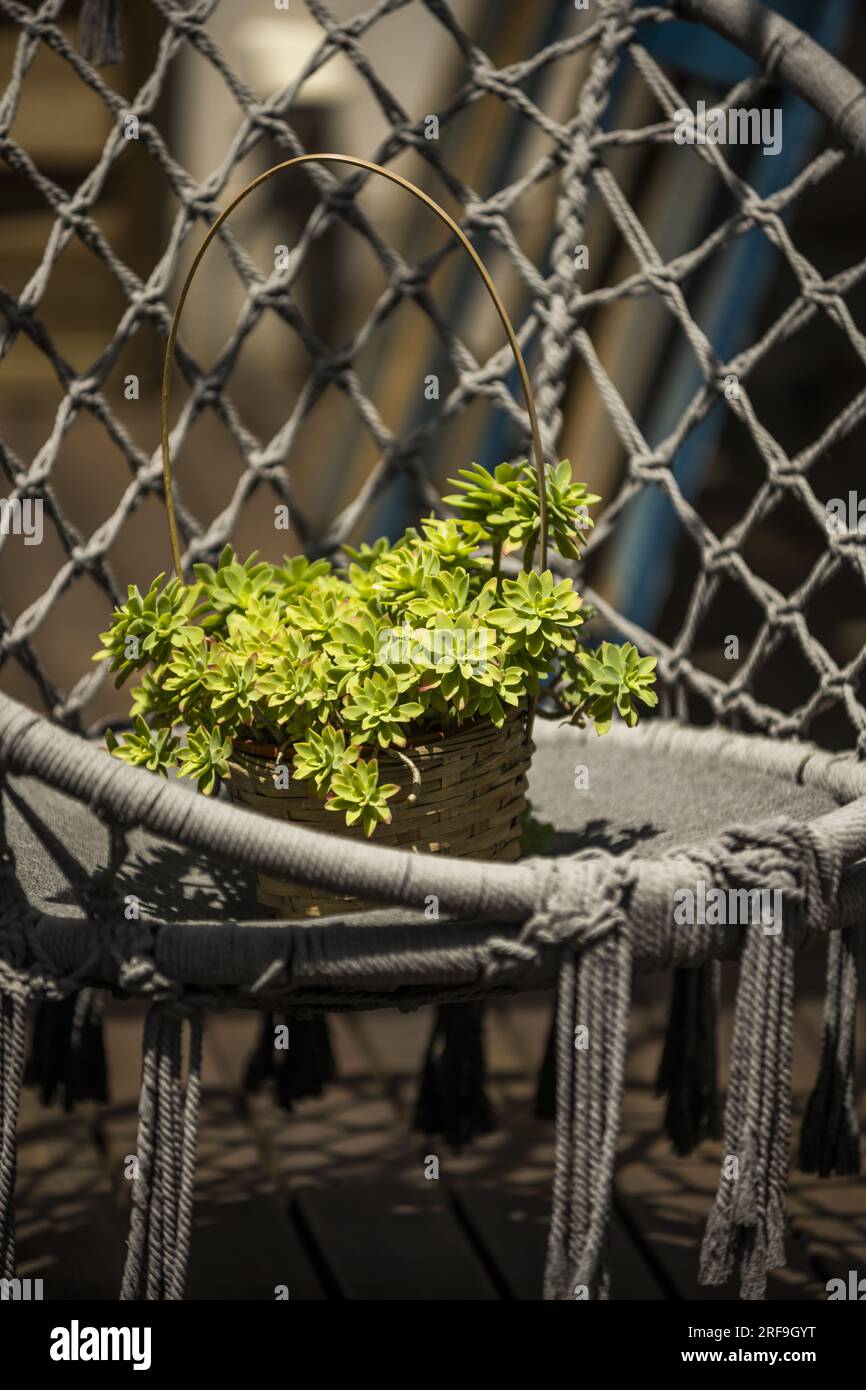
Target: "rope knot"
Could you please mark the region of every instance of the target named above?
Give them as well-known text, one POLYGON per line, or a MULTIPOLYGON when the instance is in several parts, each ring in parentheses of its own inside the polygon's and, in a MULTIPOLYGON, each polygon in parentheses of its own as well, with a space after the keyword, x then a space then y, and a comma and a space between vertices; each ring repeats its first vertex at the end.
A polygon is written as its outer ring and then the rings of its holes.
POLYGON ((346 375, 353 367, 353 358, 351 353, 344 349, 335 353, 317 364, 316 373, 318 380, 326 384, 338 384, 344 382, 346 375))
POLYGON ((781 892, 783 906, 798 908, 797 913, 785 912, 784 919, 786 934, 794 933, 793 942, 798 945, 805 934, 822 933, 828 929, 838 894, 842 865, 840 851, 811 825, 780 817, 754 825, 729 828, 718 840, 717 871, 726 885, 743 884, 781 892))
POLYGON ((708 574, 713 574, 720 570, 731 572, 731 562, 737 554, 737 547, 732 541, 719 541, 706 548, 703 557, 703 567, 708 574))
POLYGON ((579 953, 593 940, 627 924, 627 919, 622 906, 627 887, 634 881, 634 871, 628 857, 615 856, 604 850, 587 850, 573 856, 557 859, 528 861, 538 881, 537 907, 521 933, 521 942, 543 945, 569 944, 579 953))
POLYGON ((648 453, 646 454, 633 456, 630 461, 630 467, 634 477, 646 481, 651 481, 660 474, 669 470, 669 461, 659 453, 648 453))
POLYGON ((415 265, 408 267, 396 276, 400 291, 405 297, 414 298, 429 287, 429 275, 419 266, 415 265))

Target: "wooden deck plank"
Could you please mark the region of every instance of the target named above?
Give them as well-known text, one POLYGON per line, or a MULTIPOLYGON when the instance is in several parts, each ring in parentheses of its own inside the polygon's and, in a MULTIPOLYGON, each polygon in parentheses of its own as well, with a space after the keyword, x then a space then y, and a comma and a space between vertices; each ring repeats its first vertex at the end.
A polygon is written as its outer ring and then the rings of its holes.
MULTIPOLYGON (((553 1003, 552 995, 547 994, 496 1003, 488 1015, 488 1051, 498 1066, 491 1078, 491 1094, 499 1113, 499 1131, 487 1140, 496 1156, 488 1171, 449 1179, 451 1189, 478 1242, 497 1269, 512 1298, 531 1300, 541 1299, 554 1160, 552 1124, 534 1118, 533 1109, 537 1075, 545 1045, 553 1003)), ((662 1299, 666 1294, 616 1210, 611 1216, 609 1262, 615 1295, 623 1299, 662 1299)))
MULTIPOLYGON (((283 1200, 262 1165, 254 1135, 235 1094, 223 1085, 228 1067, 230 1080, 238 1081, 245 1064, 245 1043, 253 1038, 258 1020, 234 1012, 230 1015, 212 1015, 206 1020, 202 1070, 203 1090, 199 1123, 192 1240, 186 1295, 190 1299, 275 1299, 277 1287, 286 1288, 290 1299, 320 1299, 325 1296, 283 1200)), ((140 1065, 140 1034, 142 1019, 133 1013, 112 1017, 107 1035, 114 1095, 123 1098, 137 1094, 140 1065)), ((122 1101, 110 1106, 103 1116, 103 1143, 118 1202, 127 1209, 132 1189, 122 1176, 124 1156, 135 1151, 138 1117, 134 1103, 122 1101)))
MULTIPOLYGON (((438 1138, 426 1143, 439 1156, 441 1176, 458 1215, 493 1280, 504 1297, 535 1300, 541 1297, 553 1164, 553 1131, 551 1125, 532 1116, 537 1072, 546 1038, 553 996, 546 994, 527 1000, 498 1002, 489 1007, 485 1031, 489 1094, 497 1114, 497 1129, 456 1155, 438 1138)), ((611 1228, 611 1266, 622 1297, 659 1299, 665 1294, 616 1213, 611 1228)), ((409 1116, 417 1082, 411 1071, 399 1078, 399 1108, 403 1116, 409 1116)), ((382 1063, 393 1054, 393 1047, 382 1047, 379 1033, 380 1019, 378 1014, 368 1021, 374 1036, 369 1046, 382 1063)), ((390 1037, 394 1025, 384 1031, 390 1037)))
POLYGON ((258 1149, 248 1128, 240 1123, 232 1096, 210 1092, 206 1096, 200 1129, 191 1253, 187 1284, 188 1299, 273 1299, 286 1290, 290 1299, 315 1300, 325 1296, 284 1202, 262 1169, 258 1149))
MULTIPOLYGON (((662 1294, 706 1300, 736 1297, 736 1286, 706 1289, 696 1284, 699 1242, 718 1179, 719 1148, 707 1144, 691 1159, 679 1160, 661 1136, 662 1105, 652 1094, 667 1006, 668 983, 656 975, 639 987, 629 1058, 629 1082, 612 1236, 615 1297, 657 1297, 662 1294)), ((405 1134, 430 1023, 430 1010, 406 1016, 390 1011, 339 1018, 333 1032, 342 1074, 359 1078, 354 1104, 348 1095, 336 1096, 336 1108, 311 1101, 283 1127, 279 1162, 295 1190, 330 1182, 369 1183, 374 1155, 384 1158, 391 1174, 386 1183, 417 1178, 424 1153, 442 1144, 420 1144, 405 1134), (362 1075, 372 1065, 379 1070, 379 1081, 362 1075)), ((479 1140, 463 1155, 438 1154, 447 1192, 470 1238, 511 1296, 536 1298, 544 1245, 544 1222, 551 1167, 550 1126, 541 1126, 533 1147, 527 1138, 506 1154, 502 1133, 479 1140)), ((824 1182, 792 1174, 790 1266, 770 1277, 771 1298, 812 1298, 824 1295, 821 1275, 862 1267, 863 1218, 866 1205, 862 1183, 824 1182)), ((488 1013, 487 1056, 493 1099, 501 1105, 501 1079, 510 1074, 509 1114, 503 1117, 505 1132, 515 1132, 529 1125, 535 1077, 544 1045, 552 1001, 549 995, 496 1003, 488 1013)), ((797 1032, 794 1084, 801 1090, 815 1068, 817 1035, 797 1032)), ((730 1013, 722 1019, 721 1054, 726 1057, 730 1043, 730 1013)))
MULTIPOLYGON (((614 1298, 632 1296, 626 1293, 630 1280, 646 1271, 651 1285, 676 1298, 710 1300, 738 1297, 735 1281, 720 1289, 697 1284, 698 1256, 705 1223, 717 1186, 721 1155, 718 1145, 705 1144, 690 1158, 679 1159, 662 1133, 663 1103, 654 1096, 654 1084, 666 1020, 669 983, 664 976, 640 976, 635 983, 636 1006, 632 1018, 623 1123, 615 1183, 611 1260, 614 1298)), ((816 1264, 816 1211, 830 1200, 826 1185, 813 1180, 803 1188, 804 1175, 792 1175, 791 1221, 788 1242, 789 1266, 772 1274, 768 1286, 769 1298, 816 1298, 825 1293, 816 1264), (811 1211, 797 1196, 808 1187, 811 1211)), ((523 1057, 539 1057, 550 1014, 539 1007, 541 998, 523 997, 498 1007, 523 1057)), ((815 1067, 816 1037, 800 1037, 795 1052, 795 1083, 802 1088, 815 1067)), ((862 1183, 848 1182, 841 1197, 842 1184, 831 1184, 835 1201, 848 1212, 866 1213, 866 1192, 862 1183)), ((723 1014, 720 1031, 720 1056, 728 1057, 732 1022, 729 1006, 723 1014)), ((838 1228, 834 1233, 825 1208, 826 1234, 836 1236, 837 1259, 842 1259, 838 1228)))
MULTIPOLYGON (((670 1278, 680 1298, 706 1300, 737 1298, 738 1290, 735 1279, 720 1288, 697 1284, 698 1257, 705 1222, 717 1189, 721 1159, 721 1145, 708 1142, 687 1158, 677 1157, 662 1132, 663 1103, 653 1095, 666 1014, 668 985, 654 993, 646 984, 639 997, 629 1054, 627 1090, 615 1188, 617 1203, 670 1278)), ((772 1273, 768 1282, 768 1299, 813 1299, 825 1296, 817 1255, 814 1214, 798 1198, 805 1176, 793 1171, 793 1155, 786 1267, 772 1273)), ((820 1010, 820 1002, 797 1000, 793 1070, 795 1101, 801 1109, 805 1092, 812 1082, 818 1054, 815 1019, 820 1010)), ((726 965, 723 972, 723 1002, 719 1032, 722 1084, 726 1083, 732 1033, 732 1007, 735 972, 726 965)), ((848 1197, 855 1210, 866 1213, 866 1192, 862 1183, 848 1183, 848 1197)))
POLYGON ((89 1299, 116 1299, 119 1291, 127 1227, 112 1201, 110 1187, 94 1139, 88 1109, 69 1115, 43 1108, 34 1094, 25 1090, 19 1115, 16 1196, 16 1272, 19 1277, 42 1278, 44 1300, 89 1299))
POLYGON ((407 1107, 400 1098, 400 1086, 412 1092, 431 1020, 422 1016, 382 1013, 372 1026, 367 1014, 333 1017, 332 1034, 338 1059, 353 1058, 350 1078, 333 1083, 322 1097, 300 1102, 295 1115, 287 1116, 265 1097, 253 1097, 252 1108, 271 1159, 288 1189, 303 1230, 339 1298, 450 1299, 493 1299, 497 1293, 453 1212, 440 1182, 424 1176, 425 1154, 436 1151, 432 1142, 409 1132, 407 1107), (367 1074, 356 1071, 364 1063, 367 1074))
MULTIPOLYGON (((638 1097, 632 1097, 632 1121, 624 1127, 619 1148, 615 1186, 616 1201, 641 1240, 664 1269, 680 1298, 705 1301, 738 1298, 738 1286, 734 1278, 723 1286, 708 1287, 697 1283, 700 1246, 706 1221, 717 1189, 721 1159, 721 1145, 705 1142, 689 1157, 678 1158, 665 1137, 660 1137, 661 1108, 654 1096, 645 1096, 645 1119, 641 1125, 638 1116, 638 1097)), ((806 1243, 791 1229, 787 1240, 788 1266, 770 1275, 767 1296, 771 1299, 813 1299, 821 1293, 806 1243)))
POLYGON ((326 1189, 310 1187, 298 1194, 297 1205, 344 1299, 492 1301, 498 1294, 455 1218, 437 1182, 408 1182, 395 1176, 378 1182, 336 1183, 326 1189))

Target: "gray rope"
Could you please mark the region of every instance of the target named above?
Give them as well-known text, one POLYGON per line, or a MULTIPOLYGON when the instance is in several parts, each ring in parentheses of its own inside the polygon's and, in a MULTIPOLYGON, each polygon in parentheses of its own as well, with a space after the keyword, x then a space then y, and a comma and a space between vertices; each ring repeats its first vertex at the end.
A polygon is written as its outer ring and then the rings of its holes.
POLYGON ((201 1090, 202 1022, 199 1011, 190 1014, 191 1039, 186 1094, 182 1095, 182 1017, 156 1004, 148 1014, 144 1034, 137 1146, 138 1176, 134 1182, 130 1229, 120 1299, 181 1299, 190 1249, 197 1124, 201 1090))
POLYGON ((774 77, 797 92, 824 115, 834 128, 839 130, 848 145, 860 155, 866 154, 866 105, 863 88, 843 65, 783 16, 752 0, 672 0, 673 7, 685 18, 706 23, 753 57, 767 76, 774 77))
POLYGON ((0 1278, 13 1278, 15 1274, 15 1238, 14 1195, 16 1168, 16 1131, 25 1058, 26 1000, 21 992, 10 993, 3 989, 0 993, 0 1278))
POLYGON ((603 5, 599 41, 586 82, 582 88, 576 122, 563 173, 562 189, 556 210, 557 233, 551 257, 553 272, 546 286, 546 310, 542 331, 537 397, 538 416, 546 425, 546 451, 551 454, 563 420, 558 406, 568 381, 567 366, 572 354, 573 333, 581 314, 576 286, 575 247, 583 242, 589 191, 589 173, 596 156, 592 137, 598 134, 601 120, 609 101, 612 78, 621 57, 622 48, 632 36, 628 12, 632 8, 628 0, 608 0, 603 5))
POLYGON ((629 869, 608 855, 586 856, 600 871, 596 891, 584 893, 585 876, 574 882, 575 861, 571 861, 567 874, 557 874, 542 915, 531 925, 535 931, 552 912, 558 919, 557 935, 561 935, 565 921, 567 935, 559 977, 556 1028, 556 1150, 552 1208, 543 1296, 557 1300, 608 1297, 609 1281, 603 1258, 607 1239, 613 1170, 622 1102, 628 1017, 631 993, 631 937, 625 905, 631 885, 629 869))
MULTIPOLYGON (((534 971, 551 956, 560 962, 560 1012, 557 1023, 558 1121, 553 1213, 545 1288, 548 1298, 572 1298, 576 1287, 597 1298, 607 1294, 604 1258, 610 1191, 622 1093, 631 972, 638 949, 657 966, 743 949, 726 1117, 724 1150, 740 1164, 736 1177, 724 1171, 702 1251, 702 1278, 718 1283, 740 1262, 745 1296, 760 1296, 768 1269, 783 1259, 784 1204, 788 1159, 793 954, 805 933, 826 932, 833 924, 843 865, 840 844, 813 826, 780 820, 728 832, 709 844, 656 862, 593 852, 565 859, 526 861, 534 907, 515 936, 476 929, 475 942, 461 940, 461 930, 437 923, 438 952, 410 952, 418 927, 404 927, 405 952, 382 956, 377 926, 360 933, 303 927, 295 933, 298 955, 290 967, 332 984, 315 992, 292 988, 294 1005, 360 1002, 351 985, 375 965, 383 977, 428 976, 432 968, 463 980, 462 989, 449 984, 441 993, 452 999, 526 986, 534 971), (755 928, 696 926, 686 934, 672 925, 672 885, 702 876, 711 884, 783 891, 786 914, 783 935, 767 938, 755 928), (589 1028, 589 1048, 575 1049, 575 1027, 589 1028)), ((181 1099, 180 1020, 176 1008, 188 1011, 216 1002, 205 992, 180 988, 173 1002, 152 1008, 146 1027, 137 1149, 139 1163, 122 1297, 179 1298, 188 1254, 200 1059, 198 1012, 193 1015, 193 1048, 185 1102, 181 1099)), ((197 972, 208 970, 193 928, 179 930, 185 958, 197 972)), ((0 975, 0 985, 12 980, 21 999, 34 982, 18 967, 0 975)), ((137 960, 143 960, 141 923, 133 940, 137 960)))
POLYGON ((743 886, 743 848, 748 846, 753 867, 749 881, 781 890, 784 916, 780 934, 768 934, 760 927, 748 930, 740 963, 740 978, 736 1000, 729 1086, 724 1118, 722 1175, 701 1251, 700 1280, 708 1284, 723 1284, 739 1264, 743 1299, 763 1298, 768 1271, 784 1264, 785 1204, 789 1162, 791 1111, 791 1076, 795 953, 807 930, 826 931, 841 872, 839 850, 809 827, 769 825, 726 834, 716 868, 724 886, 743 886))
MULTIPOLYGON (((225 803, 191 795, 186 789, 126 766, 6 697, 0 695, 0 764, 13 772, 22 770, 87 802, 94 812, 121 826, 138 825, 157 836, 258 872, 318 884, 342 892, 423 909, 427 896, 436 894, 442 913, 482 921, 521 921, 532 909, 536 884, 526 865, 491 865, 439 856, 434 858, 343 839, 339 859, 333 855, 333 837, 267 818, 225 803)), ((787 767, 788 775, 826 777, 828 786, 843 799, 860 798, 815 822, 838 839, 846 863, 866 856, 866 773, 850 760, 834 760, 802 745, 780 745, 718 730, 696 732, 652 724, 642 736, 657 747, 741 761, 778 773, 787 767)))
MULTIPOLYGON (((725 1112, 722 1176, 702 1247, 700 1279, 711 1284, 726 1282, 736 1264, 740 1267, 743 1298, 763 1297, 768 1271, 784 1263, 785 1198, 789 1165, 794 954, 806 933, 827 931, 842 872, 839 848, 813 828, 781 820, 728 831, 700 853, 708 881, 723 888, 766 889, 783 894, 784 920, 780 935, 767 935, 759 925, 744 928, 728 1097, 725 1112)), ((525 949, 555 940, 567 943, 560 972, 557 1026, 557 1119, 556 1162, 545 1290, 546 1298, 607 1297, 608 1283, 603 1260, 622 1095, 632 959, 631 942, 637 926, 658 932, 661 926, 636 912, 634 862, 596 853, 535 868, 544 877, 543 908, 526 926, 518 944, 525 949), (578 1054, 575 1030, 583 1024, 589 1029, 589 1048, 578 1054)), ((672 932, 669 906, 665 932, 672 932)), ((509 966, 504 950, 498 959, 509 966)))

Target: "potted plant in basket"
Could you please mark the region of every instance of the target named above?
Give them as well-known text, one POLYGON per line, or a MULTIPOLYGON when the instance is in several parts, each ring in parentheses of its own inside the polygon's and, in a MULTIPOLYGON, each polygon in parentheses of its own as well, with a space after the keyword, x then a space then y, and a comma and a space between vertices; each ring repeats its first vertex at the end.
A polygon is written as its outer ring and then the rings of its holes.
MULTIPOLYGON (((298 556, 273 565, 252 556, 241 562, 227 546, 215 567, 198 563, 190 586, 158 576, 144 595, 131 585, 127 602, 116 609, 95 660, 108 660, 119 687, 135 673, 141 681, 132 691, 132 729, 106 740, 114 756, 164 775, 172 768, 211 795, 225 782, 232 797, 256 809, 341 834, 360 834, 418 849, 482 858, 517 858, 531 745, 528 725, 542 687, 559 701, 573 720, 605 732, 616 714, 634 726, 639 703, 654 705, 654 658, 642 658, 630 643, 589 650, 581 640, 588 611, 571 580, 531 568, 540 525, 539 499, 532 468, 524 463, 461 470, 448 519, 431 516, 391 545, 385 539, 348 551, 344 568, 298 556)), ((546 502, 551 541, 562 557, 575 559, 589 526, 588 506, 597 501, 563 463, 548 472, 546 502)), ((259 899, 289 915, 327 911, 336 902, 306 888, 261 880, 259 899)))

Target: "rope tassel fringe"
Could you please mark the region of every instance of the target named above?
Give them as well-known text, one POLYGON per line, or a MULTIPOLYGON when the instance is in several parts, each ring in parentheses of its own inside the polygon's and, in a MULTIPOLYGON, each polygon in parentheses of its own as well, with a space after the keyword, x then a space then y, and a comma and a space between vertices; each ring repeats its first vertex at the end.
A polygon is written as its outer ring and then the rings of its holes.
POLYGON ((622 1103, 631 987, 632 955, 628 929, 620 929, 589 945, 578 958, 571 947, 560 969, 557 1012, 556 1153, 552 1211, 543 1297, 550 1300, 609 1298, 606 1252, 612 1193, 612 1182, 622 1103))
POLYGON ((200 1011, 190 1015, 190 1050, 186 1091, 183 1095, 182 1074, 183 1019, 157 1004, 148 1013, 144 1036, 137 1147, 138 1172, 133 1184, 133 1204, 128 1245, 120 1298, 124 1300, 178 1300, 182 1298, 190 1244, 197 1127, 201 1087, 202 1026, 200 1011))
POLYGON ((124 55, 121 27, 120 0, 83 0, 79 21, 78 47, 82 56, 95 67, 109 66, 123 61, 124 55))
POLYGON ((857 950, 857 927, 832 933, 828 945, 826 987, 823 1018, 821 1055, 818 1076, 808 1103, 801 1131, 799 1160, 802 1171, 818 1173, 822 1177, 860 1173, 860 1137, 855 1098, 855 1032, 858 988, 857 950))
POLYGON ((543 1291, 546 1300, 606 1299, 610 1293, 606 1257, 614 1165, 623 1097, 633 958, 628 906, 635 878, 630 864, 594 849, 552 864, 537 860, 535 867, 541 879, 540 908, 526 926, 520 944, 538 950, 552 945, 561 949, 552 1054, 555 1050, 555 1161, 552 1208, 543 1291))
POLYGON ((11 1279, 15 1274, 15 1225, 14 1202, 16 1170, 16 1132, 25 1059, 26 999, 23 994, 0 991, 0 1278, 11 1279))
POLYGON ((484 1003, 472 1002, 439 1005, 425 1058, 416 1103, 413 1129, 429 1134, 442 1134, 454 1149, 459 1150, 479 1136, 490 1132, 495 1128, 493 1111, 485 1087, 484 1024, 484 1003))
POLYGON ((267 1083, 272 1083, 274 1098, 283 1109, 291 1113, 297 1100, 321 1095, 326 1085, 336 1077, 336 1070, 327 1017, 318 1013, 306 1018, 286 1012, 282 1017, 287 1036, 287 1046, 279 1051, 275 1046, 276 1027, 274 1014, 264 1016, 259 1042, 249 1058, 244 1080, 244 1090, 255 1094, 267 1083))
POLYGON ((717 1027, 719 968, 717 961, 710 961, 693 968, 678 968, 674 972, 670 1014, 656 1086, 656 1096, 666 1096, 665 1128, 676 1153, 681 1156, 689 1155, 705 1137, 720 1138, 719 1103, 717 1084, 717 1027))
POLYGON ((785 1264, 786 1198, 790 1157, 792 1093, 791 1085, 795 954, 806 932, 826 930, 838 890, 841 862, 837 851, 814 833, 811 827, 787 824, 727 832, 717 866, 723 878, 732 881, 744 846, 753 850, 751 883, 778 883, 783 920, 746 927, 737 989, 729 1084, 724 1116, 722 1174, 701 1249, 699 1282, 714 1285, 725 1283, 739 1266, 742 1299, 763 1299, 769 1271, 785 1264))
POLYGON ((763 1299, 768 1271, 784 1264, 785 1207, 791 1128, 791 1051, 793 996, 793 946, 783 938, 763 936, 757 928, 748 929, 736 999, 731 1071, 724 1121, 722 1177, 702 1244, 699 1282, 714 1285, 725 1283, 739 1264, 743 1299, 763 1299))
POLYGON ((56 1100, 67 1114, 71 1112, 77 1103, 89 1100, 105 1103, 108 1099, 107 1069, 102 1026, 102 1001, 98 990, 88 987, 62 999, 43 999, 38 1001, 34 1015, 31 1043, 24 1076, 24 1086, 38 1088, 42 1105, 49 1106, 56 1100))

